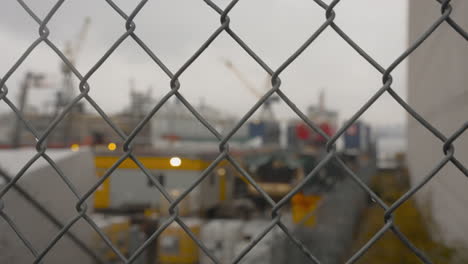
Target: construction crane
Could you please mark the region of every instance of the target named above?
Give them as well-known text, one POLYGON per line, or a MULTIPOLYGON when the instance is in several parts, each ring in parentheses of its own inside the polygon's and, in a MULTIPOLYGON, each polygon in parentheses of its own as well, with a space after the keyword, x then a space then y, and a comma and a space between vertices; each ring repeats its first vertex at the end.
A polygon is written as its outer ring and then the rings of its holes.
MULTIPOLYGON (((74 92, 73 73, 69 66, 62 62, 61 67, 63 77, 61 90, 57 92, 56 96, 55 117, 73 100, 75 94, 74 92)), ((73 66, 75 66, 79 54, 88 33, 91 21, 90 17, 86 17, 77 38, 74 42, 68 41, 65 45, 64 55, 65 55, 73 66)), ((71 109, 67 117, 63 122, 63 134, 62 142, 64 146, 67 146, 70 142, 74 117, 76 112, 83 112, 83 105, 80 103, 71 109)))
MULTIPOLYGON (((276 145, 280 144, 281 131, 280 124, 279 120, 277 120, 274 113, 272 109, 272 104, 279 101, 279 97, 275 95, 272 95, 263 103, 259 118, 255 121, 249 124, 249 135, 252 137, 260 137, 262 140, 262 145, 276 145)), ((254 87, 243 75, 234 65, 230 60, 224 59, 225 66, 230 69, 244 85, 257 99, 261 99, 265 94, 254 87)), ((270 86, 270 76, 267 76, 265 83, 265 93, 270 86)))
MULTIPOLYGON (((56 108, 56 112, 70 103, 73 98, 74 94, 73 75, 72 70, 65 63, 61 63, 61 68, 63 76, 62 83, 62 89, 57 94, 56 108)), ((78 36, 73 45, 71 41, 67 41, 65 45, 64 55, 65 55, 73 66, 75 66, 77 59, 82 47, 88 33, 91 21, 90 17, 86 17, 83 24, 80 32, 78 36)))
MULTIPOLYGON (((257 90, 253 84, 243 76, 243 75, 231 61, 227 59, 224 59, 224 62, 227 68, 229 68, 244 85, 258 100, 263 96, 262 92, 257 90)), ((260 115, 260 121, 272 121, 276 119, 272 109, 272 104, 279 101, 279 96, 272 95, 264 102, 261 114, 260 115)), ((270 76, 267 76, 265 83, 265 91, 270 87, 270 76)))
MULTIPOLYGON (((19 110, 18 108, 20 114, 25 114, 25 110, 27 102, 28 93, 30 88, 43 88, 47 87, 44 82, 45 75, 40 73, 27 72, 23 81, 20 86, 19 105, 19 110)), ((13 137, 12 144, 12 148, 17 148, 21 146, 22 123, 19 117, 15 121, 15 126, 13 131, 12 139, 13 137)))

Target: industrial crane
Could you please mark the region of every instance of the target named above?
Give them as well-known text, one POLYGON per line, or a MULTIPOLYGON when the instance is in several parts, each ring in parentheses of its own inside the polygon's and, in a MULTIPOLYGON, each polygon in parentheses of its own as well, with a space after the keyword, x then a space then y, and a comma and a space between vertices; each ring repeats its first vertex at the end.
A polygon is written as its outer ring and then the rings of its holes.
MULTIPOLYGON (((264 94, 256 89, 254 85, 243 76, 243 75, 231 61, 225 58, 224 62, 227 68, 229 68, 244 85, 257 99, 260 99, 264 94)), ((260 115, 260 121, 272 121, 276 119, 272 109, 272 103, 279 101, 279 96, 272 95, 264 102, 261 114, 260 115)), ((265 83, 265 90, 269 89, 270 83, 270 76, 267 76, 265 83)))
MULTIPOLYGON (((74 92, 73 73, 71 69, 65 63, 61 63, 61 68, 63 77, 61 90, 57 92, 56 98, 55 115, 56 116, 73 100, 74 96, 74 92)), ((73 45, 71 41, 67 41, 65 47, 64 54, 68 59, 73 66, 75 66, 80 51, 87 35, 91 21, 89 17, 86 17, 82 26, 79 34, 76 40, 73 45)), ((63 121, 64 125, 63 132, 63 145, 66 146, 70 143, 73 123, 73 119, 76 112, 83 112, 83 107, 81 102, 74 107, 70 111, 68 117, 63 121)))
MULTIPOLYGON (((69 104, 73 98, 74 95, 73 74, 70 68, 65 63, 61 63, 61 68, 63 76, 62 83, 62 90, 57 93, 56 110, 56 114, 62 108, 69 104)), ((65 55, 73 66, 75 66, 77 59, 87 35, 91 21, 90 17, 86 17, 83 24, 80 32, 76 40, 73 45, 71 41, 67 41, 65 45, 64 55, 65 55)))
MULTIPOLYGON (((30 88, 42 88, 46 87, 44 81, 45 75, 40 73, 27 72, 23 81, 20 86, 19 105, 19 110, 18 108, 20 114, 25 114, 25 110, 27 102, 28 93, 30 88)), ((21 140, 22 124, 20 118, 15 119, 15 125, 13 130, 12 139, 13 137, 12 144, 12 148, 17 148, 21 146, 21 140)))
MULTIPOLYGON (((259 136, 262 140, 262 145, 278 145, 280 142, 280 138, 281 134, 280 129, 280 122, 276 119, 272 109, 272 104, 279 101, 279 96, 273 95, 268 98, 263 104, 259 119, 249 125, 249 132, 250 136, 255 137, 259 136)), ((255 97, 259 99, 265 95, 253 86, 234 65, 231 61, 225 59, 224 62, 227 68, 229 68, 245 86, 255 97)), ((270 76, 267 76, 265 84, 265 90, 269 89, 270 76)))

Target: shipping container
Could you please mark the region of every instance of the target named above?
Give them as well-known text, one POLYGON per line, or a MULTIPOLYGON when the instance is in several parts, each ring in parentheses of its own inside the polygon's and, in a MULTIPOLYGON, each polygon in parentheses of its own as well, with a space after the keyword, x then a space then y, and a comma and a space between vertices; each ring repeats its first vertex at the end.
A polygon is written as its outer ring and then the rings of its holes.
POLYGON ((344 153, 352 155, 357 155, 361 153, 366 153, 370 151, 371 145, 371 130, 370 126, 361 121, 357 121, 348 128, 345 132, 343 136, 344 144, 344 153))
POLYGON ((249 138, 253 138, 258 137, 262 139, 262 144, 265 145, 271 145, 273 144, 278 145, 280 141, 280 126, 278 122, 272 121, 260 121, 258 122, 252 122, 248 124, 249 128, 248 130, 249 132, 249 138))

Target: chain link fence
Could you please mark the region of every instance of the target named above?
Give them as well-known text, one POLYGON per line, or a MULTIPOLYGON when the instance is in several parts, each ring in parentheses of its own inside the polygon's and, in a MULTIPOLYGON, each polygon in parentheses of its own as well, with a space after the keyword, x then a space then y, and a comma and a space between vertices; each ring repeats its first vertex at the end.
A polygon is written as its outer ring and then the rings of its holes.
MULTIPOLYGON (((455 165, 464 175, 468 176, 468 169, 455 157, 455 150, 452 143, 468 129, 468 122, 464 124, 452 135, 444 135, 423 118, 392 89, 393 78, 391 73, 434 32, 444 23, 449 24, 455 33, 462 37, 459 41, 468 40, 468 33, 451 18, 453 10, 449 0, 439 0, 441 12, 440 17, 427 27, 426 31, 387 67, 381 65, 363 49, 334 22, 337 15, 333 9, 342 1, 336 0, 329 3, 319 0, 313 0, 323 10, 325 17, 324 21, 296 51, 276 69, 272 69, 230 26, 231 20, 229 14, 240 0, 233 0, 223 10, 212 0, 205 0, 206 5, 219 15, 220 25, 188 60, 178 69, 169 69, 153 50, 135 33, 136 25, 133 20, 145 6, 148 0, 142 0, 131 13, 127 13, 111 0, 105 0, 108 4, 121 18, 126 30, 87 72, 79 72, 73 64, 49 37, 50 32, 47 26, 50 20, 58 13, 65 0, 58 0, 42 20, 23 0, 16 0, 24 10, 38 24, 38 37, 24 52, 0 80, 0 101, 8 105, 32 135, 37 139, 36 148, 37 152, 14 177, 10 178, 0 191, 0 216, 11 228, 34 257, 34 263, 42 263, 44 258, 58 242, 66 236, 73 237, 69 231, 80 220, 86 221, 123 263, 133 263, 144 250, 173 222, 177 222, 211 260, 215 263, 221 263, 217 259, 185 224, 178 212, 178 204, 224 160, 230 163, 263 197, 272 209, 271 222, 231 261, 238 264, 248 252, 252 250, 261 239, 274 228, 279 227, 310 263, 327 263, 312 252, 286 227, 279 210, 286 205, 290 199, 330 161, 335 160, 344 170, 349 178, 359 185, 385 212, 383 227, 358 251, 346 263, 355 263, 385 232, 393 232, 423 263, 432 263, 425 253, 418 249, 399 229, 393 219, 394 212, 425 185, 448 163, 455 165), (415 185, 393 204, 385 204, 366 184, 337 154, 336 142, 351 125, 386 92, 415 119, 443 143, 444 156, 438 164, 430 165, 432 169, 421 182, 415 185), (333 30, 337 34, 365 60, 382 75, 382 85, 373 95, 332 137, 328 136, 295 105, 281 89, 281 73, 291 65, 325 30, 333 30), (309 174, 277 203, 265 192, 231 155, 229 147, 229 140, 250 117, 273 95, 279 96, 308 126, 327 140, 326 148, 327 154, 309 174), (228 34, 271 78, 271 87, 225 136, 221 135, 192 105, 182 94, 184 84, 178 80, 190 66, 209 48, 211 43, 223 33, 228 34), (133 152, 132 142, 149 121, 171 97, 175 97, 219 140, 219 154, 209 167, 200 175, 199 179, 176 199, 173 199, 160 183, 140 161, 133 152), (132 160, 154 185, 156 194, 161 193, 170 203, 169 211, 170 215, 148 239, 136 249, 131 256, 126 257, 110 240, 91 218, 85 202, 126 159, 132 160), (126 134, 115 124, 89 94, 92 88, 87 82, 118 47, 126 40, 132 39, 165 73, 171 79, 168 91, 131 133, 126 134), (124 153, 112 167, 90 188, 84 193, 80 193, 67 176, 57 165, 47 152, 46 142, 48 137, 79 101, 87 101, 124 142, 123 148, 124 153), (39 250, 31 244, 8 214, 8 204, 4 203, 3 196, 17 188, 16 184, 30 167, 39 159, 43 159, 54 169, 76 199, 76 214, 72 219, 63 224, 56 221, 53 216, 48 216, 60 230, 44 248, 39 250), (39 133, 22 114, 8 96, 8 80, 37 46, 44 42, 63 62, 79 80, 79 94, 56 116, 43 133, 39 133)), ((101 261, 95 255, 96 261, 101 261)))

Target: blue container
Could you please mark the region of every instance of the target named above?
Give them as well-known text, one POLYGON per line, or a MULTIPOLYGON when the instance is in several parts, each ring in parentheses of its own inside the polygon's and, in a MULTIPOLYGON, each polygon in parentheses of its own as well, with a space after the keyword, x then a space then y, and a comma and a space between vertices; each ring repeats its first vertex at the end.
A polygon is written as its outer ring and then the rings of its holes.
POLYGON ((252 122, 250 123, 249 124, 249 136, 250 138, 259 137, 263 137, 265 133, 265 123, 263 122, 252 122))
POLYGON ((263 121, 261 122, 253 122, 249 123, 249 136, 250 138, 259 137, 263 140, 263 144, 278 144, 279 142, 280 132, 279 123, 277 122, 267 122, 263 121))
POLYGON ((346 130, 343 136, 344 142, 344 146, 345 152, 351 153, 352 152, 356 153, 365 152, 369 150, 370 144, 370 137, 371 131, 369 126, 360 121, 357 121, 350 127, 346 130))

